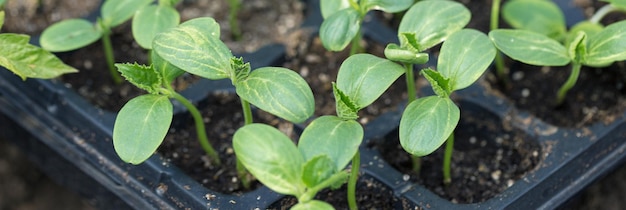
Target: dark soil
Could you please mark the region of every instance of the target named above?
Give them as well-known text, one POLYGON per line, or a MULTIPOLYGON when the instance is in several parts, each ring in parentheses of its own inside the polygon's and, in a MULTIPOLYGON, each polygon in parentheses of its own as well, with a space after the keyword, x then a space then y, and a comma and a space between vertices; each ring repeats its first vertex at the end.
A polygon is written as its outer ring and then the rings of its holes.
POLYGON ((5 2, 4 10, 6 11, 5 22, 2 28, 2 32, 21 33, 31 35, 31 36, 40 34, 47 26, 64 19, 73 18, 79 18, 87 15, 97 8, 100 4, 100 0, 65 0, 61 1, 55 0, 9 0, 5 2))
POLYGON ((384 139, 373 146, 380 150, 384 159, 401 172, 408 175, 410 180, 424 186, 440 196, 449 200, 454 203, 473 203, 485 201, 510 187, 515 181, 536 167, 541 158, 541 148, 536 140, 522 131, 508 126, 506 122, 499 120, 494 114, 468 103, 460 105, 461 113, 461 118, 454 135, 455 140, 451 166, 452 185, 447 186, 443 185, 442 161, 445 145, 432 154, 422 158, 422 167, 419 175, 412 170, 411 157, 401 148, 400 144, 391 144, 387 142, 399 142, 397 129, 384 139))
MULTIPOLYGON (((227 194, 240 193, 255 189, 261 184, 254 179, 250 189, 244 189, 237 176, 235 155, 232 146, 232 137, 237 129, 243 126, 244 120, 240 102, 238 98, 234 93, 216 92, 208 97, 199 107, 204 107, 200 110, 204 119, 207 135, 211 144, 219 154, 223 166, 216 166, 211 163, 207 155, 198 143, 195 127, 192 116, 185 114, 177 115, 166 138, 158 151, 166 160, 177 166, 208 189, 227 194)), ((292 137, 294 125, 262 111, 257 111, 253 113, 255 122, 261 122, 275 127, 292 137)))
MULTIPOLYGON (((303 33, 300 36, 301 41, 295 44, 290 45, 288 49, 288 57, 284 67, 295 70, 304 78, 311 87, 315 98, 315 116, 332 115, 336 115, 335 102, 331 83, 336 81, 337 75, 340 67, 344 60, 349 57, 349 46, 344 50, 340 52, 330 52, 324 48, 318 36, 313 36, 303 33)), ((359 119, 360 123, 365 124, 373 119, 380 114, 397 109, 399 104, 407 98, 405 77, 401 76, 386 92, 371 105, 365 108, 359 112, 359 119)), ((366 40, 363 43, 367 53, 384 58, 384 45, 366 40)), ((416 88, 422 87, 423 83, 421 79, 416 82, 416 88)))
MULTIPOLYGON (((410 205, 410 202, 404 199, 395 197, 392 190, 385 186, 381 183, 370 177, 366 176, 360 176, 357 182, 356 198, 358 209, 393 209, 418 210, 417 207, 410 205)), ((347 209, 349 208, 347 200, 347 185, 343 185, 338 189, 333 190, 329 189, 324 189, 317 194, 314 199, 324 201, 332 205, 336 209, 347 209)), ((267 209, 274 210, 286 210, 290 208, 298 202, 296 197, 288 196, 273 204, 267 209)))

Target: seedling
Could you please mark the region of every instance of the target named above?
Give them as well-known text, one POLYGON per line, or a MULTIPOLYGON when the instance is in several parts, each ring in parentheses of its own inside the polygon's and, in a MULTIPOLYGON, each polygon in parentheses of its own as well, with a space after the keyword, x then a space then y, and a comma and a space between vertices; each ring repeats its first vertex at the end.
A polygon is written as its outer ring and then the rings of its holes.
POLYGON ((362 47, 360 46, 361 36, 361 24, 366 14, 372 10, 381 10, 390 13, 396 13, 407 9, 413 4, 413 0, 328 0, 321 0, 320 4, 322 16, 324 20, 320 28, 319 35, 323 45, 327 49, 331 51, 340 51, 346 48, 349 43, 351 43, 351 55, 361 51, 362 47))
POLYGON ((101 16, 95 24, 83 19, 68 19, 54 24, 47 28, 41 35, 40 41, 42 48, 52 52, 63 52, 78 49, 86 46, 100 39, 102 40, 104 50, 106 59, 111 76, 114 82, 118 84, 122 82, 122 79, 116 70, 114 64, 114 60, 113 49, 110 38, 111 28, 119 25, 130 19, 135 13, 138 10, 152 2, 152 0, 106 0, 102 6, 101 11, 101 16))
POLYGON ((180 16, 174 7, 180 0, 159 0, 157 4, 150 5, 143 7, 136 12, 132 20, 132 33, 135 40, 142 48, 150 50, 152 49, 152 41, 157 34, 165 31, 178 25, 180 21, 180 16))
POLYGON ((572 67, 572 71, 566 82, 559 88, 556 98, 556 105, 561 105, 567 93, 575 84, 578 78, 580 71, 582 65, 598 67, 599 66, 606 66, 616 61, 626 60, 626 25, 626 21, 622 21, 612 24, 592 35, 588 35, 584 30, 577 31, 576 37, 565 46, 545 35, 530 31, 523 30, 505 29, 494 30, 488 34, 498 49, 511 58, 528 64, 542 66, 563 66, 571 63, 572 67))
POLYGON ((235 40, 241 40, 242 34, 237 17, 239 13, 239 11, 241 7, 241 0, 228 0, 229 6, 229 13, 228 17, 229 23, 231 30, 232 36, 233 36, 235 40))
POLYGON ((319 190, 329 187, 338 188, 350 177, 348 185, 348 201, 350 209, 357 209, 355 193, 360 164, 360 156, 358 148, 363 138, 363 127, 356 121, 359 110, 374 102, 404 71, 402 66, 390 61, 367 54, 356 54, 346 59, 340 68, 337 78, 337 83, 333 85, 336 102, 337 116, 323 116, 316 119, 307 126, 300 137, 297 148, 289 138, 272 127, 260 124, 247 125, 239 129, 234 136, 234 149, 244 166, 263 183, 276 192, 295 196, 300 202, 291 209, 334 209, 329 204, 312 199, 319 190), (343 169, 352 159, 352 165, 350 173, 343 169))
POLYGON ((438 71, 429 68, 423 69, 422 73, 430 83, 436 95, 420 98, 408 104, 402 115, 399 128, 399 136, 402 147, 412 155, 419 157, 431 154, 447 140, 443 164, 444 184, 451 183, 450 165, 454 141, 453 132, 460 118, 460 110, 449 97, 453 92, 467 87, 476 81, 484 72, 494 59, 496 52, 495 48, 486 35, 473 29, 464 29, 451 35, 442 45, 437 66, 438 71))
MULTIPOLYGON (((152 45, 154 52, 167 62, 191 74, 212 80, 225 79, 230 79, 235 87, 237 95, 241 98, 242 107, 246 124, 252 124, 252 115, 250 103, 261 109, 291 122, 300 123, 312 116, 314 109, 314 103, 312 91, 303 78, 293 71, 285 68, 273 67, 264 67, 251 71, 249 63, 244 63, 241 58, 235 58, 227 47, 220 39, 220 28, 213 18, 206 17, 189 20, 176 27, 161 33, 155 37, 152 45)), ((238 160, 238 167, 240 174, 240 178, 244 178, 245 170, 238 160)), ((159 136, 155 141, 161 142, 163 137, 159 136)), ((241 179, 243 184, 247 187, 246 179, 241 179)), ((132 146, 141 151, 142 147, 132 146)))
MULTIPOLYGON (((447 39, 450 35, 462 29, 469 21, 471 17, 469 10, 459 3, 451 1, 420 1, 412 6, 405 14, 399 25, 398 34, 400 45, 394 44, 387 45, 385 52, 385 56, 390 60, 404 64, 405 69, 408 98, 408 104, 416 99, 415 82, 415 77, 413 71, 413 65, 418 64, 425 64, 429 59, 428 55, 425 51, 447 39)), ((415 156, 413 158, 413 169, 419 174, 421 160, 415 156)))
MULTIPOLYGON (((24 80, 28 78, 33 78, 48 79, 56 77, 66 73, 72 73, 77 72, 77 70, 65 64, 53 54, 36 46, 29 44, 30 37, 28 35, 8 33, 0 34, 0 66, 4 67, 20 77, 24 80)), ((0 30, 4 22, 5 12, 0 10, 0 30)))

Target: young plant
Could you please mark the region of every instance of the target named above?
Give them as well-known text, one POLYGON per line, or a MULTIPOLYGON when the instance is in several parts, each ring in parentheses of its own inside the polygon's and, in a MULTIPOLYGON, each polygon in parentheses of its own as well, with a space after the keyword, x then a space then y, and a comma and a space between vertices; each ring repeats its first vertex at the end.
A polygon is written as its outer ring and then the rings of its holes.
POLYGON ((101 11, 101 16, 95 25, 88 21, 83 19, 68 19, 54 24, 49 27, 41 34, 40 41, 42 48, 52 52, 63 52, 77 49, 89 45, 101 38, 108 67, 112 78, 115 83, 121 83, 122 79, 116 70, 114 64, 114 60, 113 49, 110 38, 111 28, 119 25, 130 19, 135 13, 138 10, 152 2, 152 0, 106 0, 102 6, 101 11))
POLYGON ((331 51, 340 51, 346 48, 349 43, 352 43, 350 55, 363 51, 360 45, 361 37, 361 24, 366 14, 372 10, 381 10, 390 13, 396 13, 407 9, 413 4, 413 0, 321 0, 320 4, 322 16, 324 20, 320 28, 319 35, 323 45, 327 49, 331 51))
POLYGON ((237 17, 239 13, 239 11, 241 7, 241 0, 228 0, 229 6, 229 12, 228 19, 231 30, 232 35, 235 40, 241 40, 242 34, 237 17))
POLYGON ((174 7, 180 0, 159 0, 157 4, 150 5, 143 7, 136 12, 132 20, 132 33, 135 40, 142 48, 150 50, 152 49, 152 41, 157 34, 165 31, 178 25, 180 21, 180 16, 174 7))
MULTIPOLYGON (((413 71, 413 65, 418 64, 425 64, 429 59, 428 55, 425 51, 447 39, 450 35, 462 29, 469 21, 471 17, 469 10, 459 3, 451 1, 420 1, 412 6, 405 14, 399 26, 398 33, 398 37, 401 45, 393 44, 386 45, 385 54, 386 58, 403 64, 405 68, 405 76, 407 85, 408 103, 410 103, 416 99, 417 95, 415 89, 415 77, 413 71)), ((413 169, 419 174, 421 162, 418 156, 413 156, 413 169)))
MULTIPOLYGON (((66 73, 72 73, 77 72, 77 70, 65 64, 53 54, 36 46, 29 44, 30 37, 28 35, 8 33, 2 33, 0 36, 0 65, 25 80, 28 78, 33 78, 48 79, 56 77, 66 73)), ((0 30, 4 22, 5 12, 0 10, 0 30)))
POLYGON ((235 152, 245 167, 263 183, 276 192, 295 196, 300 202, 291 209, 334 209, 329 204, 312 199, 319 190, 329 187, 338 188, 350 177, 348 185, 348 201, 350 209, 357 209, 355 196, 356 182, 358 177, 360 164, 360 156, 358 148, 363 138, 363 127, 356 121, 359 110, 374 102, 404 71, 401 66, 393 62, 367 54, 356 54, 346 59, 340 68, 337 78, 337 83, 333 85, 336 102, 337 116, 323 116, 318 118, 306 127, 300 138, 297 148, 289 138, 272 127, 260 124, 245 125, 236 132, 233 140, 235 152), (351 172, 347 172, 344 168, 352 160, 351 172))
POLYGON ((431 154, 447 140, 443 165, 444 184, 451 183, 450 165, 454 141, 453 132, 460 118, 460 110, 449 97, 453 92, 467 87, 476 81, 484 72, 494 59, 496 52, 495 48, 487 36, 482 33, 472 29, 464 29, 451 35, 442 45, 437 66, 438 71, 429 68, 423 69, 422 73, 430 83, 436 95, 420 98, 408 104, 402 115, 399 130, 399 136, 402 147, 412 155, 419 157, 431 154))
MULTIPOLYGON (((167 62, 191 74, 212 80, 225 79, 230 79, 235 87, 237 94, 240 98, 244 115, 245 124, 252 124, 251 103, 260 109, 268 112, 291 122, 300 123, 312 116, 314 109, 314 101, 312 91, 303 78, 292 70, 278 67, 264 67, 251 71, 249 63, 244 63, 241 58, 235 58, 227 47, 220 39, 220 27, 214 19, 208 17, 189 20, 176 27, 161 33, 154 38, 153 45, 153 50, 167 62)), ((241 178, 245 178, 245 170, 238 160, 238 167, 241 178)), ((242 179, 242 183, 247 187, 247 181, 242 179)))
POLYGON ((567 93, 575 84, 578 78, 580 71, 582 65, 598 67, 599 66, 606 66, 616 61, 626 60, 626 21, 621 21, 610 25, 598 32, 589 35, 583 30, 577 31, 576 37, 572 39, 565 45, 558 42, 545 35, 530 31, 509 29, 502 29, 491 31, 489 36, 497 48, 511 58, 528 64, 542 66, 564 66, 571 63, 572 67, 572 71, 566 82, 559 88, 556 98, 556 105, 561 105, 567 93))

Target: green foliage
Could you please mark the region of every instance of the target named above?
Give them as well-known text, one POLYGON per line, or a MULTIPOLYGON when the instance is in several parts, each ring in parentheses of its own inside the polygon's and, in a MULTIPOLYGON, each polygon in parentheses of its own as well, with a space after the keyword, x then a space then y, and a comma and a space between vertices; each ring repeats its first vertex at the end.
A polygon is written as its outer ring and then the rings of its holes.
POLYGON ((558 6, 554 2, 546 0, 512 0, 503 5, 502 14, 504 20, 514 28, 532 31, 545 35, 556 40, 561 40, 566 35, 567 31, 565 25, 565 19, 563 14, 558 6))
POLYGON ((425 69, 423 73, 431 84, 437 96, 431 96, 415 100, 408 105, 404 111, 400 123, 399 136, 402 147, 411 154, 417 156, 424 156, 431 153, 441 146, 452 133, 458 123, 460 114, 459 108, 455 105, 449 97, 452 92, 466 87, 475 82, 484 72, 495 57, 495 49, 485 34, 471 29, 464 29, 453 34, 443 44, 437 66, 439 70, 425 69))
POLYGON ((379 10, 391 13, 399 12, 405 10, 413 4, 413 0, 364 0, 360 1, 350 0, 322 0, 320 3, 321 10, 324 20, 321 26, 319 35, 323 45, 327 49, 333 51, 342 51, 349 43, 355 39, 360 40, 360 27, 364 17, 370 10, 379 10))
POLYGON ((489 36, 497 48, 505 54, 513 59, 532 65, 551 66, 562 66, 568 64, 570 60, 567 54, 567 49, 560 43, 544 35, 530 31, 509 29, 498 29, 490 32, 489 36))
POLYGON ((123 161, 134 164, 138 164, 144 161, 154 153, 163 140, 169 128, 173 116, 172 105, 167 96, 150 94, 144 95, 131 99, 119 112, 115 123, 113 133, 114 147, 117 153, 123 161))
POLYGON ((144 49, 152 49, 152 41, 157 34, 175 26, 179 24, 180 20, 180 16, 179 14, 172 5, 166 5, 161 4, 157 5, 152 5, 146 6, 137 11, 132 21, 132 34, 137 43, 144 49))
POLYGON ((127 21, 139 10, 154 1, 152 0, 106 0, 102 6, 101 10, 102 24, 108 28, 111 28, 119 25, 127 21))
POLYGON ((334 209, 331 205, 327 203, 322 201, 313 200, 305 203, 299 203, 295 205, 290 209, 292 210, 332 210, 334 209))
POLYGON ((356 152, 363 138, 363 129, 357 121, 350 120, 346 120, 333 116, 322 116, 313 121, 301 135, 298 147, 300 151, 306 159, 311 159, 317 156, 324 155, 328 156, 334 163, 332 168, 336 171, 342 170, 350 161, 356 152), (319 146, 321 145, 330 145, 328 146, 319 146))
MULTIPOLYGON (((30 37, 28 35, 5 33, 0 35, 0 66, 4 67, 20 77, 24 80, 27 78, 33 78, 48 79, 56 77, 66 73, 72 73, 77 72, 77 70, 65 64, 54 55, 47 51, 36 46, 29 44, 30 37)), ((0 11, 0 29, 3 24, 5 15, 4 11, 0 11)))
POLYGON ((131 83, 137 87, 146 91, 151 94, 159 94, 159 90, 162 84, 162 79, 161 75, 157 73, 155 69, 150 66, 146 66, 142 65, 136 64, 115 64, 119 72, 131 83))

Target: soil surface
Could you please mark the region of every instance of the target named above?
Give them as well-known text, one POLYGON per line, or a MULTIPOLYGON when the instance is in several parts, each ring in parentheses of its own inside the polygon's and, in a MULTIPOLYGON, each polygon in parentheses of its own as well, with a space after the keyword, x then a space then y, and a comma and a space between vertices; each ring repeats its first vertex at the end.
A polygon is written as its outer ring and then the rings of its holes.
POLYGON ((48 26, 63 19, 78 18, 88 15, 98 7, 101 1, 97 0, 65 0, 61 1, 55 0, 8 0, 5 4, 4 9, 6 13, 5 22, 2 28, 2 32, 21 33, 31 35, 38 35, 48 26))
POLYGON ((541 147, 533 138, 522 131, 512 128, 492 114, 471 104, 466 105, 462 104, 460 121, 454 134, 454 150, 452 156, 451 170, 452 184, 448 186, 443 185, 442 164, 445 145, 441 147, 433 153, 422 158, 422 167, 419 175, 413 171, 411 157, 401 148, 400 144, 389 144, 389 142, 399 142, 397 130, 375 145, 370 145, 380 150, 384 159, 401 172, 409 176, 410 180, 425 186, 440 196, 456 203, 474 203, 484 201, 505 190, 526 173, 534 169, 540 161, 541 153, 541 147))

